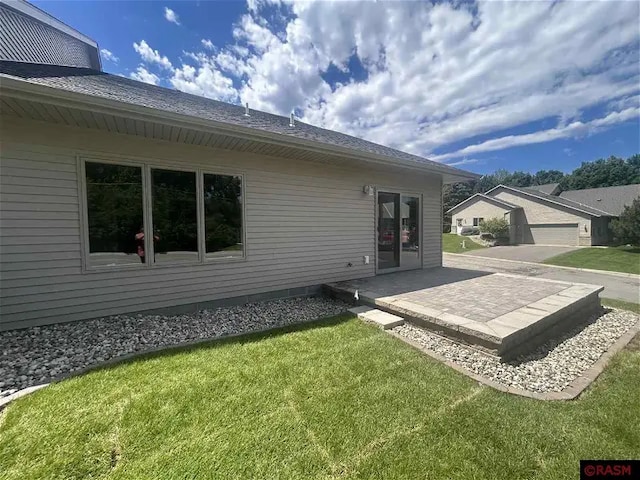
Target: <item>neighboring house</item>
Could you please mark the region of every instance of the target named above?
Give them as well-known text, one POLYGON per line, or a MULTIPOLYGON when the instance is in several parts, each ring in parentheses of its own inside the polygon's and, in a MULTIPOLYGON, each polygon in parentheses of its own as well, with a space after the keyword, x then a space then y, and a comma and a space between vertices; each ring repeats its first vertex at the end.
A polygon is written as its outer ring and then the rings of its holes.
POLYGON ((321 284, 407 269, 441 266, 442 183, 470 180, 477 175, 343 134, 305 124, 294 119, 261 112, 139 82, 100 71, 98 44, 29 4, 0 0, 0 64, 2 161, 0 168, 0 330, 142 311, 180 311, 316 292, 321 284))
POLYGON ((446 212, 452 216, 452 233, 460 233, 461 227, 478 225, 484 219, 497 217, 506 219, 510 226, 510 242, 516 244, 583 245, 605 245, 610 241, 609 224, 610 220, 620 215, 624 207, 640 196, 640 185, 569 191, 561 192, 558 183, 525 188, 500 185, 483 194, 476 194, 446 212))

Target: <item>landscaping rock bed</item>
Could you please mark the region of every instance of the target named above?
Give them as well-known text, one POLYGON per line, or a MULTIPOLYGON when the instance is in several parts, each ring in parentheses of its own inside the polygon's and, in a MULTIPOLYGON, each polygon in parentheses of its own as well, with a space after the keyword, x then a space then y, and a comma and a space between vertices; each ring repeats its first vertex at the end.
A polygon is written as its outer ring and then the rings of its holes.
POLYGON ((533 352, 508 362, 501 362, 498 358, 449 340, 423 329, 407 323, 392 330, 398 334, 442 356, 467 370, 508 387, 518 388, 537 393, 560 392, 592 365, 625 333, 640 320, 640 316, 631 312, 619 310, 606 310, 602 315, 589 319, 587 323, 560 337, 546 343, 533 352))
POLYGON ((34 385, 41 384, 82 369, 121 356, 166 346, 306 322, 343 313, 350 306, 341 302, 321 297, 288 299, 201 311, 193 314, 168 316, 164 315, 121 315, 105 318, 9 331, 0 333, 0 397, 9 395, 18 390, 34 385))

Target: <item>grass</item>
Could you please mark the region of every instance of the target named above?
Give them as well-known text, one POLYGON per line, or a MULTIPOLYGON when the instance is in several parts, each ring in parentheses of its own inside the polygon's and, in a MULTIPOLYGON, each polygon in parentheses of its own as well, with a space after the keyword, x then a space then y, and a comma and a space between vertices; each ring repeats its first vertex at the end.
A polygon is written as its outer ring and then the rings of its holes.
POLYGON ((631 302, 628 302, 620 300, 608 298, 601 298, 601 305, 623 310, 627 310, 635 313, 640 315, 640 304, 631 302))
POLYGON ((583 248, 553 257, 544 261, 543 263, 563 266, 630 273, 640 275, 640 247, 623 247, 595 248, 583 248))
POLYGON ((463 253, 470 250, 480 249, 485 247, 473 241, 469 237, 461 236, 456 234, 444 233, 443 236, 443 251, 450 253, 463 253), (465 239, 466 249, 462 249, 461 244, 465 239))
POLYGON ((640 409, 628 407, 634 398, 640 398, 640 350, 628 349, 615 356, 606 372, 578 400, 570 402, 544 402, 507 395, 482 386, 373 327, 344 316, 334 320, 271 335, 258 335, 145 357, 58 383, 11 404, 0 416, 0 479, 69 479, 92 478, 131 479, 224 478, 304 479, 338 478, 515 479, 577 479, 580 458, 640 458, 640 409))

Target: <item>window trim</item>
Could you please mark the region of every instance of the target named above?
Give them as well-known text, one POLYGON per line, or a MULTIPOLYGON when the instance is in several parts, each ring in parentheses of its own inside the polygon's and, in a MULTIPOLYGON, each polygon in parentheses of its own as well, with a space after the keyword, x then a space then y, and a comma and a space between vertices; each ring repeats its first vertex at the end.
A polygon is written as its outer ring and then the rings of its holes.
POLYGON ((244 173, 228 170, 223 167, 219 169, 192 167, 170 163, 158 162, 153 160, 133 159, 119 155, 107 156, 96 154, 77 154, 76 158, 78 189, 79 196, 81 269, 82 273, 104 273, 126 271, 141 271, 180 267, 194 267, 215 264, 223 264, 241 262, 246 262, 248 258, 247 251, 246 177, 244 173), (181 261, 166 263, 156 263, 154 259, 154 252, 153 243, 149 236, 145 236, 145 251, 150 252, 149 261, 143 264, 133 264, 110 266, 92 266, 90 262, 89 224, 88 216, 86 172, 86 162, 135 167, 141 168, 143 196, 143 224, 146 231, 150 231, 153 224, 153 206, 151 169, 172 170, 194 173, 196 177, 198 253, 197 259, 193 261, 181 261), (206 258, 204 213, 204 174, 232 176, 240 177, 242 192, 242 238, 243 246, 242 255, 229 258, 206 258))

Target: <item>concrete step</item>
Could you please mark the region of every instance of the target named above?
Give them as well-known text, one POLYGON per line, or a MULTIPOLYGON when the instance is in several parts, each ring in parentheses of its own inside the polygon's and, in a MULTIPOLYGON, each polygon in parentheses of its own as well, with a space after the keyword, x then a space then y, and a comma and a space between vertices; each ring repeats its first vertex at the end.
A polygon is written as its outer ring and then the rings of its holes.
POLYGON ((381 327, 382 329, 387 330, 404 324, 404 318, 373 308, 366 306, 357 306, 349 309, 349 312, 353 313, 363 320, 374 323, 381 327))

